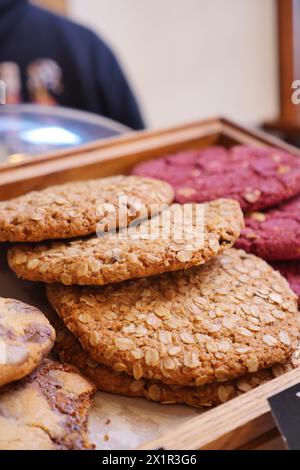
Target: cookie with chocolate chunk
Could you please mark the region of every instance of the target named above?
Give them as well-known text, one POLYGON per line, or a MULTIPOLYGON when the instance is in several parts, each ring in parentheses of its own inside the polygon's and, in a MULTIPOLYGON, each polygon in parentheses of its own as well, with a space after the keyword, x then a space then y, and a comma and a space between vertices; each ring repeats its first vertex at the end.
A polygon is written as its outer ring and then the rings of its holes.
POLYGON ((193 202, 203 202, 222 197, 236 199, 245 211, 252 211, 270 207, 298 194, 300 186, 300 158, 279 149, 268 147, 240 146, 228 148, 222 147, 213 147, 196 150, 189 150, 138 164, 133 170, 131 174, 162 179, 172 185, 175 190, 175 200, 180 203, 193 202))
POLYGON ((95 392, 95 387, 86 379, 79 374, 77 369, 71 366, 48 360, 44 361, 31 375, 20 381, 3 387, 0 391, 0 450, 81 450, 95 448, 89 441, 87 430, 87 424, 88 412, 91 405, 91 398, 95 392))
POLYGON ((8 259, 11 269, 20 277, 34 281, 43 281, 49 283, 60 282, 66 285, 101 285, 119 282, 129 279, 143 277, 181 269, 187 269, 206 262, 234 244, 243 226, 243 215, 238 203, 232 200, 221 199, 205 204, 192 204, 182 205, 175 204, 150 220, 146 220, 137 227, 131 227, 125 231, 121 231, 113 235, 109 233, 94 238, 44 245, 22 245, 11 248, 8 254, 8 259))
POLYGON ((52 348, 55 340, 55 331, 43 313, 37 309, 21 302, 12 299, 0 298, 0 386, 22 378, 31 373, 37 367, 52 348))
POLYGON ((61 185, 49 187, 40 191, 35 191, 11 200, 0 202, 0 242, 36 242, 49 239, 69 238, 87 235, 101 231, 121 227, 140 217, 140 212, 147 213, 155 211, 155 206, 172 203, 174 194, 170 185, 165 182, 141 177, 119 175, 102 179, 68 183, 61 185))
POLYGON ((101 288, 57 285, 48 285, 48 299, 66 325, 79 340, 92 359, 108 366, 118 372, 124 372, 138 380, 143 378, 159 380, 168 384, 193 386, 218 381, 226 381, 284 361, 292 354, 294 341, 298 333, 296 296, 290 289, 286 280, 262 260, 241 250, 230 249, 202 266, 183 271, 106 286, 101 288))
POLYGON ((279 260, 300 260, 300 195, 271 210, 262 212, 251 212, 245 219, 245 227, 242 231, 241 235, 236 244, 236 246, 263 258, 263 259, 272 261, 279 260))

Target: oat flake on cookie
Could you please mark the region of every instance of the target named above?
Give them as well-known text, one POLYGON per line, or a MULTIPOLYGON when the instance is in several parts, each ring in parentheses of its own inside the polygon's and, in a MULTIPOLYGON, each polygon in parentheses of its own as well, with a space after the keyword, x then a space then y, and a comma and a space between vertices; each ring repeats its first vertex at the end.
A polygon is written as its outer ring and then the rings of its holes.
POLYGON ((174 196, 174 192, 168 183, 148 178, 121 175, 100 179, 67 183, 62 185, 52 186, 40 191, 34 191, 14 199, 0 202, 0 242, 36 242, 49 239, 71 238, 96 233, 98 227, 103 225, 103 231, 106 226, 113 227, 125 226, 130 222, 139 217, 141 208, 147 212, 151 212, 154 206, 172 203, 174 196), (126 217, 119 217, 119 212, 123 212, 121 208, 126 209, 126 217), (119 203, 123 200, 123 206, 119 203))
POLYGON ((296 296, 289 287, 287 281, 264 261, 241 250, 229 249, 220 256, 202 266, 183 271, 101 287, 87 287, 55 285, 48 285, 48 299, 67 326, 79 340, 92 359, 108 366, 117 372, 125 372, 138 380, 143 378, 159 380, 167 384, 197 386, 216 381, 222 382, 286 361, 292 354, 298 334, 296 296))
POLYGON ((243 226, 243 216, 239 205, 235 200, 221 199, 205 204, 172 205, 157 216, 140 224, 138 231, 133 227, 126 231, 123 238, 118 238, 122 231, 114 235, 107 233, 100 237, 95 237, 67 242, 53 242, 48 244, 34 245, 17 245, 9 250, 8 259, 10 267, 19 277, 30 280, 51 283, 59 282, 66 285, 101 285, 119 282, 133 278, 145 277, 181 269, 187 269, 206 262, 234 244, 243 226))

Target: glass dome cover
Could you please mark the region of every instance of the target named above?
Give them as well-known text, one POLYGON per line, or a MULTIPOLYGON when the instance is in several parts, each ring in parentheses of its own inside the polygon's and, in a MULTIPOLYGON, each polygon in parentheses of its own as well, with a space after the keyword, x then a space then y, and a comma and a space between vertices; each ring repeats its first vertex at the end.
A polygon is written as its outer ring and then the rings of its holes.
POLYGON ((123 134, 131 131, 128 127, 101 116, 86 112, 68 108, 27 104, 23 105, 4 105, 0 106, 0 162, 9 162, 13 163, 25 159, 29 156, 41 155, 53 151, 77 146, 82 144, 123 134))

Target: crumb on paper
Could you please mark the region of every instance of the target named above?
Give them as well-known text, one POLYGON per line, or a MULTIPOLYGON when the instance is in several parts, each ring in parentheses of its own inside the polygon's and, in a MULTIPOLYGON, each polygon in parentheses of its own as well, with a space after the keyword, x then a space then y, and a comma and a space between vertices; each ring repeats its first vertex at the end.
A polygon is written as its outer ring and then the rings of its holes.
POLYGON ((109 435, 105 434, 104 437, 104 441, 108 441, 110 439, 109 435))

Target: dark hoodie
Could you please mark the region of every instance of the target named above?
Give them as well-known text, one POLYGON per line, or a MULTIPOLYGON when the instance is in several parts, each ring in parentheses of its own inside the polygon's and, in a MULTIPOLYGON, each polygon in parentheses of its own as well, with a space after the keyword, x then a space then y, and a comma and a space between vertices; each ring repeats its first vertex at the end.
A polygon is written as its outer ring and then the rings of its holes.
POLYGON ((5 82, 7 90, 7 103, 30 102, 45 104, 57 104, 100 114, 113 119, 135 129, 142 129, 143 121, 133 94, 116 58, 110 49, 98 36, 88 29, 52 13, 32 5, 26 0, 0 0, 0 79, 5 82))

